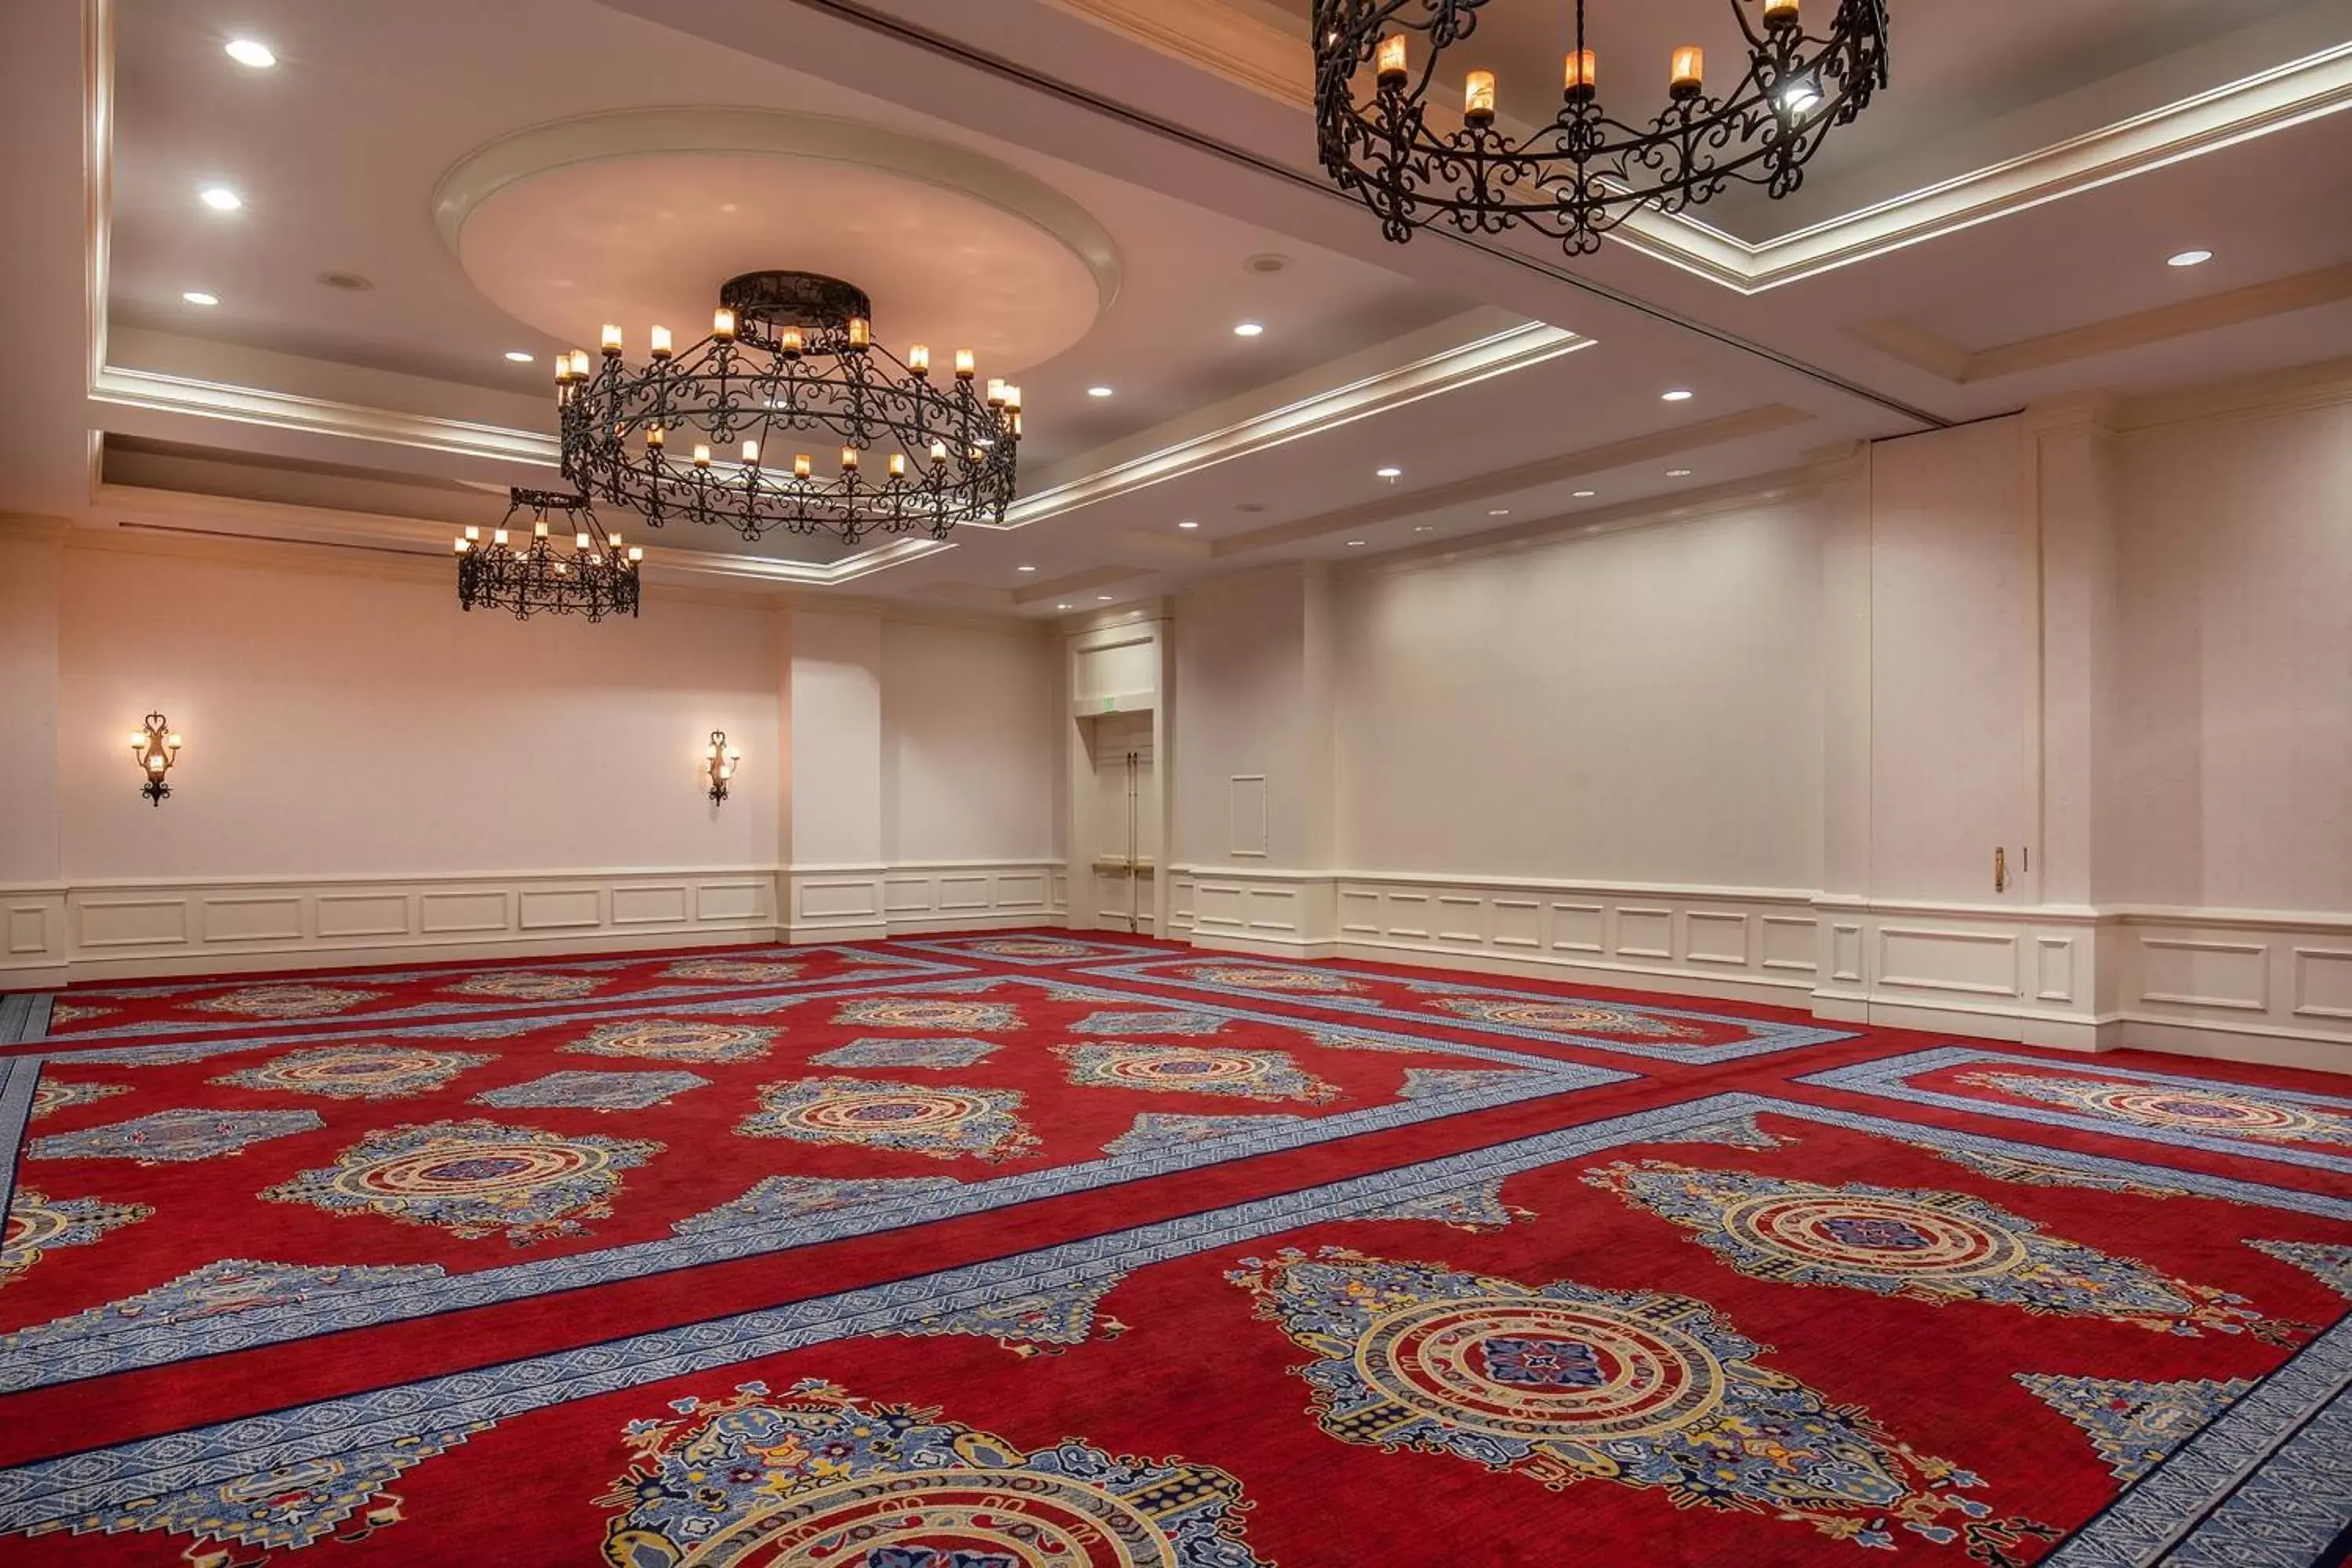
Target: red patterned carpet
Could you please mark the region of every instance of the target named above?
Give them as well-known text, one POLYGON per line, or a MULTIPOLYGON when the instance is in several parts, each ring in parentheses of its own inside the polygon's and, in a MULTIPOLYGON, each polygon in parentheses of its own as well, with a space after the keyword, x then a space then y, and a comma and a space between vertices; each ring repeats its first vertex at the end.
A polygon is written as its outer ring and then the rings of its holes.
POLYGON ((1867 1563, 2304 1568, 2352 1523, 2352 1082, 2139 1053, 2083 1058, 1893 1030, 1842 1030, 1769 1008, 1349 963, 1297 964, 1040 931, 869 944, 94 986, 36 1005, 34 1038, 0 1047, 0 1131, 15 1151, 0 1284, 0 1563, 733 1565, 763 1568, 1252 1568, 1867 1563))

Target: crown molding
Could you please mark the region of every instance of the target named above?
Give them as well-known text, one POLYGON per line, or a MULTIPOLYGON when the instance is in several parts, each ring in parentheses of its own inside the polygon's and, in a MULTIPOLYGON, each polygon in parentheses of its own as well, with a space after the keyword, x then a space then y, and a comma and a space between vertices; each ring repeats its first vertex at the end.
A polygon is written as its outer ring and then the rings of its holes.
POLYGON ((1222 538, 1213 543, 1213 557, 1221 560, 1252 552, 1282 546, 1341 530, 1365 526, 1522 491, 1618 468, 1776 431, 1812 419, 1811 414, 1782 404, 1769 404, 1452 482, 1413 490, 1366 505, 1341 509, 1222 538))
POLYGON ((2126 400, 2119 405, 2117 429, 2129 433, 2200 420, 2271 416, 2352 404, 2352 356, 2126 400))
POLYGON ((1195 437, 1187 437, 1020 499, 1007 513, 1006 528, 1021 527, 1418 402, 1536 365, 1593 345, 1595 340, 1542 322, 1524 322, 1318 393, 1195 437))
POLYGON ((1353 576, 1428 570, 1458 562, 1533 547, 1583 542, 1588 537, 1621 534, 1644 529, 1699 521, 1812 497, 1862 472, 1862 455, 1841 450, 1824 459, 1664 497, 1642 499, 1409 547, 1340 567, 1353 576))
POLYGON ((1967 351, 1902 318, 1882 318, 1846 328, 1847 335, 1890 356, 1958 385, 2032 372, 2352 299, 2352 262, 2162 305, 1978 351, 1967 351))

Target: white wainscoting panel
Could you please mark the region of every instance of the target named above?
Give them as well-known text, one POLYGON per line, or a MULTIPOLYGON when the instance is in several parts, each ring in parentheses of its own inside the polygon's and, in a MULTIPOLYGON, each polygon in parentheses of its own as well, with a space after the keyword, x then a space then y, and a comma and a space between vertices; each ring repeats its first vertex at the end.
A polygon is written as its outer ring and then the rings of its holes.
POLYGON ((72 982, 351 964, 359 965, 773 941, 775 870, 761 867, 494 876, 373 877, 240 882, 181 880, 0 890, 7 942, 0 958, 0 989, 50 988, 72 982))
POLYGON ((2352 1072, 2352 914, 2131 907, 2108 911, 2116 930, 2117 996, 2125 1044, 2148 1048, 2352 1072))
POLYGON ((1061 861, 1036 860, 1012 862, 940 862, 793 867, 783 873, 789 914, 782 937, 791 942, 832 942, 934 931, 1060 924, 1064 917, 1066 875, 1061 861))

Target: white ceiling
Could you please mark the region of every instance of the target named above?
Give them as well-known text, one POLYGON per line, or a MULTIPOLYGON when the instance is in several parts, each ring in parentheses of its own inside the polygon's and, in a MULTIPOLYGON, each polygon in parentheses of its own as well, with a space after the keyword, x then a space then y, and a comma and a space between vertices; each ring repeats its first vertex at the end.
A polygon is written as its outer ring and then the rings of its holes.
MULTIPOLYGON (((1390 243, 1315 174, 1297 0, 704 0, 687 14, 654 0, 85 0, 22 17, 0 74, 16 234, 2 268, 26 412, 0 425, 0 510, 61 515, 85 527, 161 522, 440 553, 448 523, 493 516, 505 483, 549 483, 547 365, 605 310, 682 311, 746 255, 858 273, 875 289, 878 331, 998 332, 1026 394, 1018 525, 869 558, 810 542, 646 534, 654 577, 919 597, 1013 615, 1095 609, 1268 562, 1357 559, 1622 508, 1783 471, 1826 447, 2092 390, 2132 394, 2352 354, 2352 289, 2328 280, 2352 259, 2352 72, 2285 103, 2230 84, 2352 42, 2352 5, 2173 0, 1892 0, 1893 84, 1860 121, 1834 135, 1799 198, 1713 203, 1700 229, 1647 231, 1572 263, 1538 241, 1390 243), (656 108, 840 116, 1037 187, 1106 237, 1115 289, 1070 247, 966 184, 703 149, 566 166, 494 195, 455 247, 435 224, 435 194, 470 154, 531 128, 656 108), (1736 272, 1810 228, 1838 239, 1794 272, 1736 272), (268 39, 281 63, 257 73, 221 52, 232 31, 268 39), (111 144, 85 165, 82 125, 110 109, 111 144), (194 200, 214 181, 247 197, 226 216, 194 200), (2190 245, 2216 251, 2201 268, 2163 265, 2190 245), (1731 263, 1676 264, 1683 244, 1731 263), (2164 109, 2202 92, 2195 121, 2164 109)), ((1726 0, 1590 0, 1605 92, 1648 103, 1668 44, 1694 40, 1734 58, 1726 0)), ((1564 7, 1549 0, 1492 0, 1481 33, 1514 80, 1553 80, 1564 7)))

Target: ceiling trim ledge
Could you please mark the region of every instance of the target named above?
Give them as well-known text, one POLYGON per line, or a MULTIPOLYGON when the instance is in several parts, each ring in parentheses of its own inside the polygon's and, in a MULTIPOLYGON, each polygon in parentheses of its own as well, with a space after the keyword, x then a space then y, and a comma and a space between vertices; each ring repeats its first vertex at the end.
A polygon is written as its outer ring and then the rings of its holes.
POLYGON ((2300 124, 2352 107, 2352 42, 2347 42, 2059 142, 1766 241, 1748 242, 1686 215, 1634 214, 1616 233, 1636 250, 1751 295, 2300 124))
POLYGON ((131 368, 102 365, 94 376, 89 395, 95 402, 164 413, 188 415, 305 433, 385 443, 551 468, 559 466, 559 448, 552 437, 495 426, 394 411, 131 368))
POLYGON ((1003 527, 1022 527, 1417 402, 1532 366, 1593 345, 1596 340, 1539 322, 1528 322, 1321 393, 1029 495, 1013 503, 1003 527))

